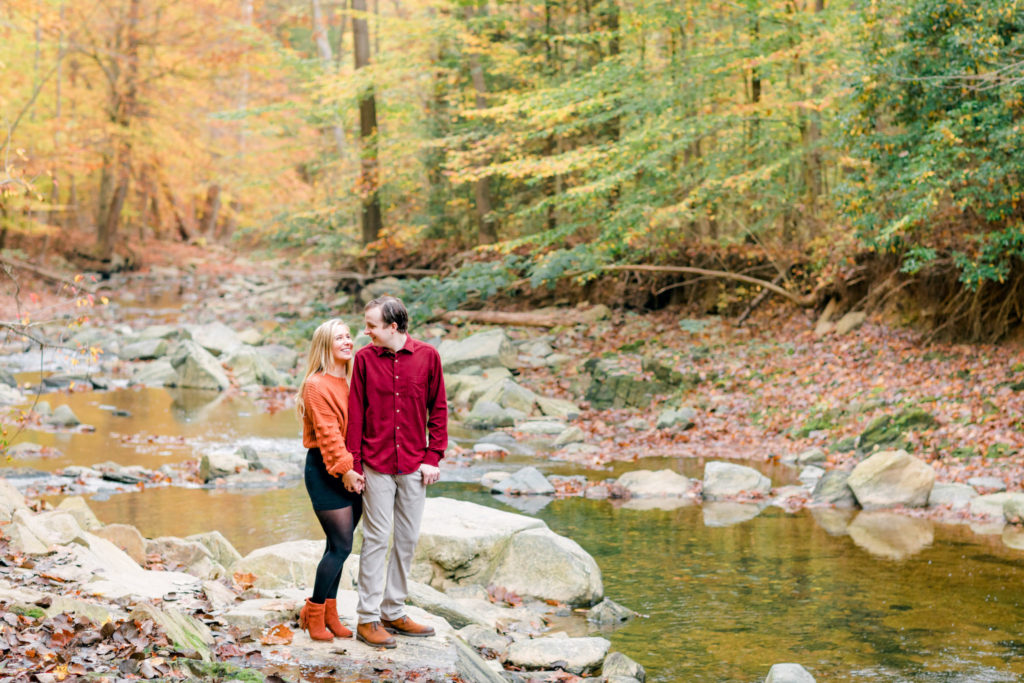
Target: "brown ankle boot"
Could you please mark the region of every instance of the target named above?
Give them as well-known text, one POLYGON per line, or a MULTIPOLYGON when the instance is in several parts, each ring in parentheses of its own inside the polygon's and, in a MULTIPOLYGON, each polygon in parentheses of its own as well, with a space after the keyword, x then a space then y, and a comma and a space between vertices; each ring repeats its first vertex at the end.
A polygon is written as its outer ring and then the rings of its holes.
POLYGON ((397 646, 395 639, 382 627, 380 622, 358 623, 356 634, 357 634, 357 639, 373 647, 394 648, 397 646))
POLYGON ((308 598, 300 613, 300 627, 308 631, 309 635, 313 640, 328 641, 333 640, 333 634, 325 628, 325 605, 314 603, 308 598))
POLYGON ((324 621, 325 625, 335 637, 342 638, 350 638, 353 634, 340 620, 337 612, 336 599, 326 599, 324 606, 324 621))
POLYGON ((396 634, 415 637, 424 637, 433 636, 435 632, 432 626, 419 624, 405 615, 396 620, 382 620, 382 625, 385 630, 393 634, 396 634))

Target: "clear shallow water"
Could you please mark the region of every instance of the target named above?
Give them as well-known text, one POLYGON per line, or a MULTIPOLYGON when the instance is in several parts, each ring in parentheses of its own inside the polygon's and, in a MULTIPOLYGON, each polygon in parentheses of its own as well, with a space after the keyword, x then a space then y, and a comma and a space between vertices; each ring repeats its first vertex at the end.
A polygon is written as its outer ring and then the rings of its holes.
MULTIPOLYGON (((645 665, 651 681, 761 681, 775 661, 802 662, 821 681, 1009 681, 1024 678, 1024 598, 1024 553, 1004 546, 999 536, 979 536, 963 526, 943 525, 901 516, 851 515, 805 511, 793 516, 771 507, 748 520, 725 526, 751 511, 695 505, 668 509, 631 509, 632 505, 577 499, 554 500, 545 505, 519 499, 514 504, 532 503, 533 513, 556 531, 578 541, 601 565, 607 596, 648 616, 606 634, 615 648, 645 665)), ((151 467, 194 456, 198 450, 259 438, 299 449, 297 422, 289 411, 266 416, 247 397, 189 396, 148 389, 45 397, 54 405, 68 401, 83 420, 98 427, 94 434, 28 433, 28 439, 61 448, 64 457, 9 464, 49 470, 68 464, 92 464, 108 460, 151 467), (131 418, 117 418, 104 405, 131 410, 131 418)), ((220 530, 243 552, 281 541, 319 537, 320 532, 300 481, 290 488, 240 491, 160 488, 96 497, 88 502, 102 521, 133 523, 148 537, 220 530)), ((674 469, 698 477, 703 463, 660 459, 615 466, 615 470, 589 473, 592 479, 616 476, 623 468, 674 469)), ((438 485, 431 492, 513 510, 474 484, 454 482, 438 485)), ((490 468, 512 468, 529 459, 515 458, 447 471, 454 479, 471 480, 490 468)), ((580 471, 565 463, 537 463, 550 472, 572 474, 580 471)), ((789 470, 768 470, 777 485, 789 470)))

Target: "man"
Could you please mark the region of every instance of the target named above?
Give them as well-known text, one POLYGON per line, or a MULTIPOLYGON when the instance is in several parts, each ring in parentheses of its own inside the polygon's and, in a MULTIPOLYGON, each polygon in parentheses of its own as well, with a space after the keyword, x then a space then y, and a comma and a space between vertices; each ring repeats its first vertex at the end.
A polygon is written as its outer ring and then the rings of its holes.
POLYGON ((405 613, 408 569, 412 563, 428 486, 440 478, 439 462, 447 445, 447 405, 440 356, 433 347, 407 335, 408 314, 401 300, 387 296, 369 301, 364 312, 365 331, 373 343, 356 352, 349 399, 349 421, 346 442, 354 461, 354 469, 365 477, 363 493, 363 523, 364 539, 360 558, 357 638, 371 646, 392 648, 397 645, 391 634, 421 637, 434 635, 434 628, 414 622, 405 613), (385 567, 389 535, 394 534, 390 560, 385 567))

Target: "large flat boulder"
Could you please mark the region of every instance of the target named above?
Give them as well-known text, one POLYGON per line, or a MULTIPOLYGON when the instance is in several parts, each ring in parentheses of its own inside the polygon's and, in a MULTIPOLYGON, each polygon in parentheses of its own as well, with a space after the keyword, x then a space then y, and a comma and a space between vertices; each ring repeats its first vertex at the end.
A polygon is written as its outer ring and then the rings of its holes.
POLYGON ((907 507, 922 507, 926 505, 935 481, 935 471, 931 466, 901 450, 878 452, 862 461, 853 469, 847 482, 861 507, 867 510, 890 507, 901 505, 907 507))
POLYGON ((194 341, 185 341, 180 344, 171 357, 171 365, 175 371, 175 375, 163 383, 167 386, 196 389, 223 391, 229 387, 230 383, 226 374, 220 364, 212 354, 194 341))
POLYGON ((9 521, 16 510, 23 509, 27 509, 27 504, 23 494, 12 484, 6 478, 0 478, 0 521, 9 521))
POLYGON ((236 332, 219 321, 215 321, 210 323, 198 325, 186 325, 185 328, 191 336, 191 340, 215 356, 227 355, 243 344, 236 332))
POLYGON ((671 470, 666 469, 658 471, 640 470, 625 473, 616 480, 616 484, 627 490, 632 497, 679 497, 686 496, 695 486, 696 482, 671 470))
POLYGON ((270 589, 284 587, 312 587, 314 583, 316 568, 324 552, 325 541, 297 540, 278 544, 254 550, 236 562, 232 567, 232 573, 250 573, 256 576, 254 584, 257 588, 270 589))
POLYGON ((708 462, 705 466, 703 481, 703 495, 706 500, 720 500, 734 497, 743 494, 756 494, 765 495, 771 492, 771 480, 753 468, 733 463, 719 462, 708 462))
POLYGON ((533 413, 537 398, 536 394, 530 390, 521 386, 511 379, 503 379, 491 385, 477 400, 495 403, 502 407, 519 411, 526 415, 533 413))
POLYGON ((490 578, 491 583, 510 589, 520 595, 562 602, 573 605, 593 605, 603 598, 603 585, 601 572, 594 559, 574 541, 559 535, 547 528, 526 530, 512 536, 499 563, 490 578))
POLYGON ((540 520, 471 503, 441 497, 427 499, 413 570, 414 578, 441 589, 451 584, 497 584, 523 595, 577 604, 591 604, 603 598, 603 586, 599 569, 591 556, 576 543, 553 532, 540 520))
POLYGON ((243 387, 250 386, 267 386, 272 387, 279 386, 284 383, 282 376, 270 361, 250 346, 241 345, 229 353, 224 363, 232 372, 238 384, 243 387))
POLYGON ((482 368, 497 367, 516 368, 516 350, 504 331, 499 328, 472 335, 456 342, 447 341, 441 344, 439 351, 445 372, 458 373, 461 369, 476 365, 482 368))
POLYGON ((540 638, 515 642, 509 647, 506 662, 525 669, 543 670, 558 667, 575 674, 589 673, 599 670, 610 647, 610 641, 600 637, 582 637, 578 638, 560 637, 556 635, 540 638))

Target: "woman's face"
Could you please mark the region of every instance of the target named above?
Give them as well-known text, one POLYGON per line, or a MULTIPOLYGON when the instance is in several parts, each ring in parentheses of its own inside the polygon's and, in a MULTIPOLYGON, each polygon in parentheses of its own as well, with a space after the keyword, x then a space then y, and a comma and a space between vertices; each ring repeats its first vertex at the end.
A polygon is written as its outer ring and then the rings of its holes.
POLYGON ((332 339, 332 359, 336 365, 340 366, 345 364, 351 360, 353 353, 353 341, 348 327, 343 325, 336 325, 333 330, 332 339))

